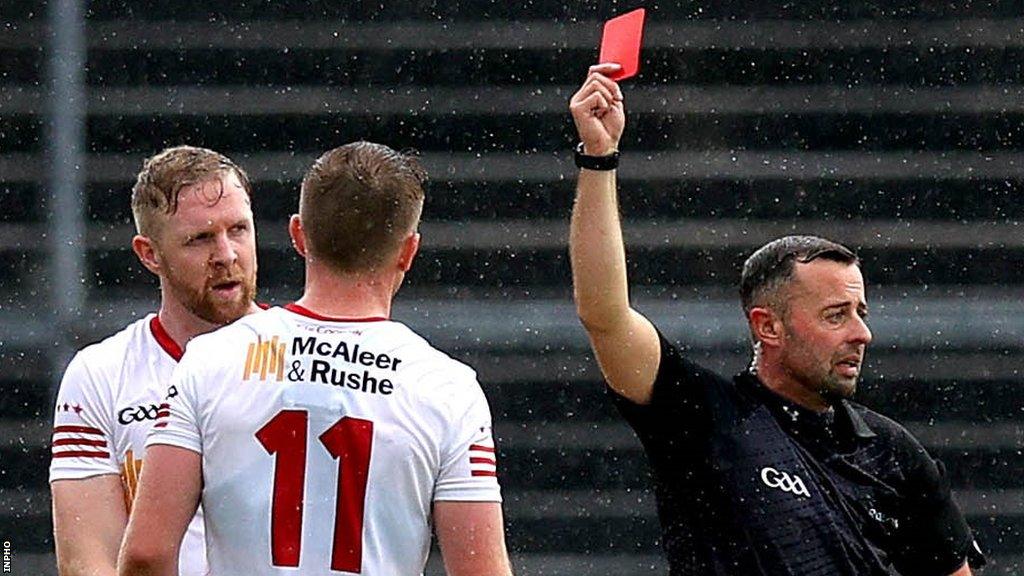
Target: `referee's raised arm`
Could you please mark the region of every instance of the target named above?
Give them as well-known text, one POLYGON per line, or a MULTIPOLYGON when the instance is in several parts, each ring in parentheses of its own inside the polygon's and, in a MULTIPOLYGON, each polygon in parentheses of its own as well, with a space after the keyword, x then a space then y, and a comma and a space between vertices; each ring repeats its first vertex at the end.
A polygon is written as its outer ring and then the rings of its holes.
POLYGON ((602 372, 610 387, 619 394, 638 404, 648 404, 660 361, 660 344, 658 335, 652 323, 630 306, 624 247, 616 195, 616 168, 618 161, 618 145, 625 123, 623 97, 619 86, 606 76, 618 67, 613 64, 591 66, 582 87, 570 99, 570 109, 582 144, 577 150, 576 161, 580 168, 570 230, 570 254, 577 312, 587 332, 602 372))

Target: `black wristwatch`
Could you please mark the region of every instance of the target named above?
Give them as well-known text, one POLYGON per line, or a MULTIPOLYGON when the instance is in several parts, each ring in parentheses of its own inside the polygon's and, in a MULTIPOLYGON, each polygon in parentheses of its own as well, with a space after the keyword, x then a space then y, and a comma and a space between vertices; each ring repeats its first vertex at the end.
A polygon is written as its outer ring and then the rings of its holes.
POLYGON ((620 152, 616 150, 610 154, 603 156, 592 156, 584 154, 584 144, 581 142, 576 146, 574 159, 577 167, 590 170, 601 171, 606 171, 615 170, 619 164, 620 152))

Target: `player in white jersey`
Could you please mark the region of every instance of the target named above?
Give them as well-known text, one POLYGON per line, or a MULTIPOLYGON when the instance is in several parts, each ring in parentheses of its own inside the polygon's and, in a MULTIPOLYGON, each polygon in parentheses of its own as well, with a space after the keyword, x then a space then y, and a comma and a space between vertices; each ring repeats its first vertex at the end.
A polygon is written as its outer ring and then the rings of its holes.
MULTIPOLYGON (((57 396, 50 472, 58 569, 62 576, 112 576, 143 463, 146 436, 160 413, 167 386, 185 344, 193 337, 230 322, 255 309, 255 236, 250 200, 250 184, 244 172, 223 155, 201 148, 182 146, 165 150, 146 161, 133 189, 132 206, 138 233, 131 245, 143 265, 160 279, 161 303, 159 311, 133 323, 120 332, 77 353, 66 370, 57 396)), ((207 571, 201 515, 196 514, 183 538, 180 558, 181 576, 204 576, 207 571)))
POLYGON ((281 574, 398 576, 422 574, 434 527, 449 575, 509 575, 510 569, 506 553, 490 413, 474 371, 431 347, 403 324, 389 320, 392 301, 419 247, 417 227, 423 203, 422 168, 411 158, 380 145, 360 141, 326 152, 307 173, 302 186, 299 213, 288 226, 297 250, 306 260, 306 291, 297 303, 246 318, 231 326, 197 339, 176 371, 168 395, 168 409, 150 435, 137 506, 121 550, 120 575, 173 575, 174 546, 200 499, 204 508, 211 574, 256 576, 281 574))

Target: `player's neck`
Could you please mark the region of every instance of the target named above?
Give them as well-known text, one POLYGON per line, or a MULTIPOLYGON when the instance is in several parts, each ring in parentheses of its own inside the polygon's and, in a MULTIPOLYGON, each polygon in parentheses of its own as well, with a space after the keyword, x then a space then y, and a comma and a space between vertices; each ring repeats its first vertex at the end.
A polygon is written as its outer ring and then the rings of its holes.
POLYGON ((397 287, 394 279, 388 275, 340 275, 321 270, 307 269, 305 294, 295 303, 323 316, 338 318, 390 318, 392 300, 397 287))
MULTIPOLYGON (((211 323, 197 316, 180 302, 165 291, 162 291, 161 304, 158 314, 160 323, 166 332, 183 351, 191 339, 199 335, 207 333, 220 328, 221 324, 211 323)), ((257 312, 261 309, 255 302, 251 302, 247 314, 257 312)))
POLYGON ((780 362, 767 360, 762 355, 758 361, 756 367, 758 378, 765 387, 793 403, 815 412, 825 412, 830 408, 830 404, 818 393, 800 384, 792 375, 787 373, 780 362))
POLYGON ((199 335, 215 330, 219 325, 208 322, 196 316, 185 308, 182 304, 172 298, 163 297, 158 315, 160 323, 168 335, 183 349, 190 340, 199 335))

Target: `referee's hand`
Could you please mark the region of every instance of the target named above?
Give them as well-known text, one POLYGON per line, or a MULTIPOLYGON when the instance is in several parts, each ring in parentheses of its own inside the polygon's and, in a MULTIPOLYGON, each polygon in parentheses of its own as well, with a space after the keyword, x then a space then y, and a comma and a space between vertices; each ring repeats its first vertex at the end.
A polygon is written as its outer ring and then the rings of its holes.
POLYGON ((625 125, 625 117, 622 92, 617 83, 605 76, 618 69, 619 64, 598 64, 589 68, 587 77, 582 86, 570 99, 570 108, 580 139, 584 146, 584 153, 593 156, 604 156, 616 151, 625 125))

